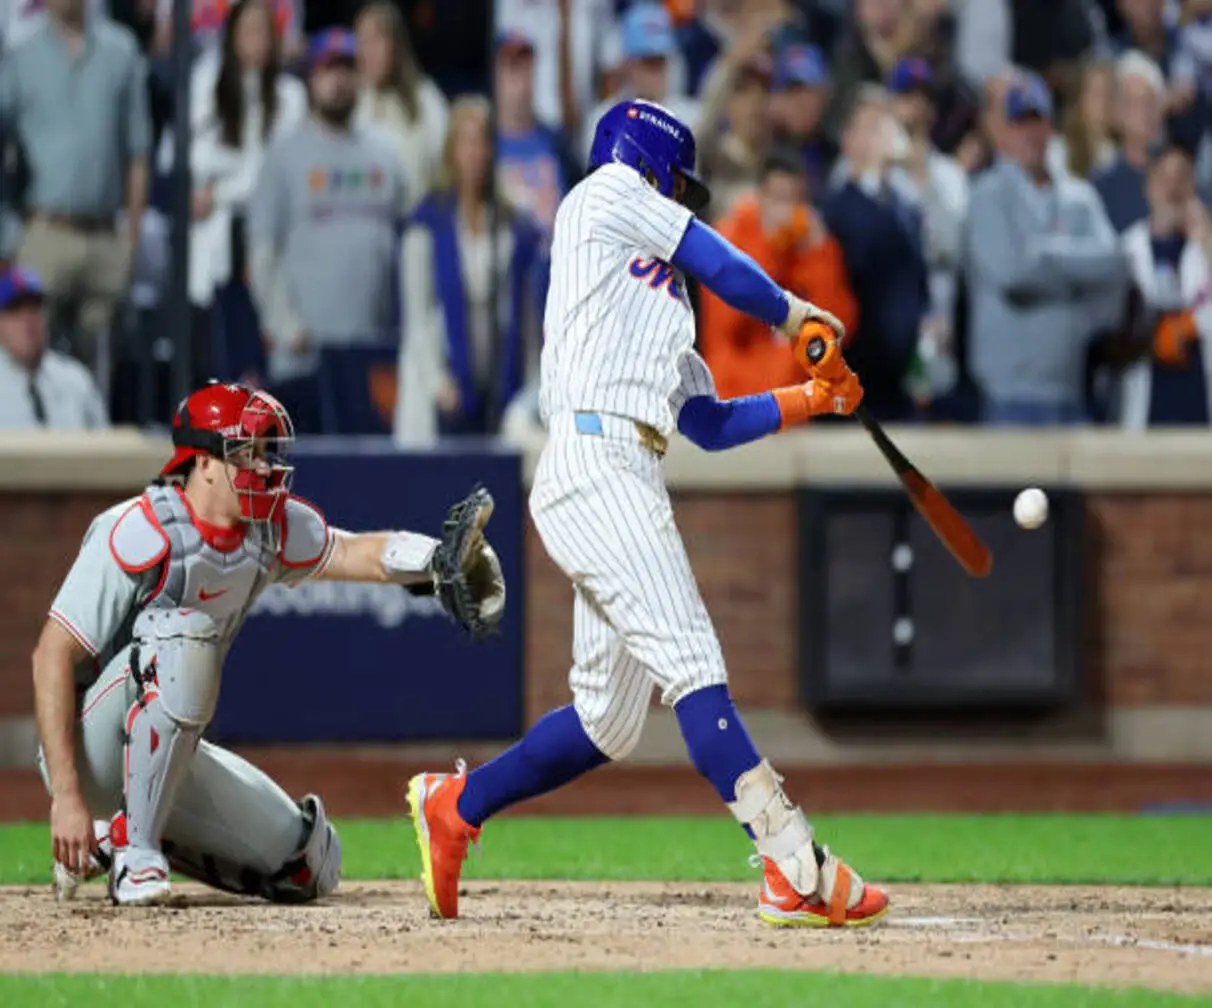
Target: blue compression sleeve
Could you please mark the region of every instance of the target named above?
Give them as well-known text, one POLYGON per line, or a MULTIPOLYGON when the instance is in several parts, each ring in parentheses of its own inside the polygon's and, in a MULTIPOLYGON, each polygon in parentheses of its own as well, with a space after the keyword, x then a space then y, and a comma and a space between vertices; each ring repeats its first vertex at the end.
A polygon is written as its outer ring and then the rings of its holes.
POLYGON ((524 799, 546 793, 607 762, 607 757, 598 750, 585 731, 573 707, 569 705, 548 713, 535 724, 519 742, 492 760, 470 772, 457 804, 459 815, 471 826, 478 827, 493 814, 524 799))
POLYGON ((678 415, 678 429, 686 437, 700 447, 708 451, 720 451, 757 440, 778 430, 782 422, 781 412, 773 394, 769 392, 721 401, 711 396, 695 396, 686 401, 678 415))
POLYGON ((752 258, 735 247, 713 229, 696 219, 692 219, 673 256, 673 265, 696 279, 731 307, 771 326, 780 326, 786 321, 789 308, 785 292, 772 280, 752 258))

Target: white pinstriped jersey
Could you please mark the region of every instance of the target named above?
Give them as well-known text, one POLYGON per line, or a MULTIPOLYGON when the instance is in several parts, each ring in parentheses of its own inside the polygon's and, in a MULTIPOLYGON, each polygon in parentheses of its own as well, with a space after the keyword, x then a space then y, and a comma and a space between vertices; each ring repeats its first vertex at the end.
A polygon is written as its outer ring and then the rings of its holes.
POLYGON ((678 403, 670 402, 682 383, 681 359, 694 351, 695 321, 683 279, 669 263, 693 217, 688 209, 655 191, 633 168, 611 163, 593 172, 567 195, 557 213, 553 235, 551 283, 546 306, 541 372, 540 408, 543 419, 565 412, 588 411, 617 415, 646 423, 667 435, 675 428, 678 403))

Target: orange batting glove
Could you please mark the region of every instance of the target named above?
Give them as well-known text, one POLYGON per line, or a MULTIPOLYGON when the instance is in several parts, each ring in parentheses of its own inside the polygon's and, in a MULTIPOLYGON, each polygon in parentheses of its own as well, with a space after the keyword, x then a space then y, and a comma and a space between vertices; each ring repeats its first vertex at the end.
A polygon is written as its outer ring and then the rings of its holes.
POLYGON ((1180 368, 1186 366, 1188 359, 1188 344, 1199 337, 1192 311, 1166 313, 1158 323, 1154 332, 1153 348, 1155 357, 1160 363, 1173 367, 1180 368))
POLYGON ((803 423, 812 417, 825 414, 849 415, 857 408, 863 399, 864 391, 857 376, 847 367, 841 381, 830 381, 823 378, 813 379, 801 385, 778 388, 772 393, 779 408, 781 416, 780 429, 803 423))
POLYGON ((823 379, 830 382, 840 382, 853 373, 846 364, 841 354, 841 343, 833 329, 828 324, 810 318, 802 324, 794 340, 793 351, 795 357, 809 377, 815 380, 823 379))

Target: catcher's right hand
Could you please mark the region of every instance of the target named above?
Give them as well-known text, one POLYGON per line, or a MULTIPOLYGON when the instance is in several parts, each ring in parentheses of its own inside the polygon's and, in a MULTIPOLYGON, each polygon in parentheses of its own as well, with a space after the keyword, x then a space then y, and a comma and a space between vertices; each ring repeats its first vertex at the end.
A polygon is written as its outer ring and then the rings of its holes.
POLYGON ((506 595, 505 583, 499 560, 483 536, 483 530, 495 507, 490 493, 478 485, 467 497, 452 507, 444 524, 441 542, 436 548, 431 563, 436 594, 447 612, 475 638, 480 639, 495 631, 504 614, 506 595))

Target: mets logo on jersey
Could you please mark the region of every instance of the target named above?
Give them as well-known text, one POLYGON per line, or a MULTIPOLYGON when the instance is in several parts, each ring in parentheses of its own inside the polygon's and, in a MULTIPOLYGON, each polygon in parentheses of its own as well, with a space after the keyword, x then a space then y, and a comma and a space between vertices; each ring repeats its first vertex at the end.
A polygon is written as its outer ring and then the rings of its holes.
POLYGON ((645 283, 654 290, 660 290, 663 286, 669 295, 676 300, 682 300, 682 289, 676 277, 676 272, 671 265, 655 257, 637 257, 627 266, 631 276, 645 283))

